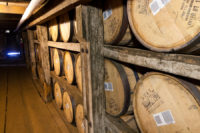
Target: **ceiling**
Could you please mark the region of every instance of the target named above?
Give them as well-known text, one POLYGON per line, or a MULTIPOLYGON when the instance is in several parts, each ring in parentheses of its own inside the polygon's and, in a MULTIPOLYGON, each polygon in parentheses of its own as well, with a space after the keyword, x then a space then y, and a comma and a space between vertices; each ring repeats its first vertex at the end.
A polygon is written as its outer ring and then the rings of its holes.
POLYGON ((0 29, 15 29, 24 12, 30 1, 31 0, 0 0, 0 29))

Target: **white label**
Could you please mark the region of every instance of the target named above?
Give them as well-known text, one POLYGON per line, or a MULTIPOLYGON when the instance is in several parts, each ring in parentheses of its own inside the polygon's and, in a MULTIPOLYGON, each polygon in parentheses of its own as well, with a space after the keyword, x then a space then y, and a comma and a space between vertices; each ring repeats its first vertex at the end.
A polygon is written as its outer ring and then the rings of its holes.
POLYGON ((150 4, 149 6, 151 10, 153 15, 155 15, 164 7, 171 1, 169 0, 153 0, 150 4))
POLYGON ((103 12, 103 16, 104 20, 108 19, 112 14, 112 9, 109 9, 103 12))
POLYGON ((84 123, 82 123, 81 126, 83 129, 85 128, 84 123))
POLYGON ((162 113, 153 114, 154 119, 157 125, 158 126, 162 126, 172 124, 176 123, 175 122, 173 116, 170 110, 166 110, 168 111, 160 112, 162 113))
POLYGON ((113 88, 112 83, 108 82, 104 82, 104 87, 105 91, 113 91, 113 88))
POLYGON ((66 104, 66 109, 69 109, 69 104, 66 104))

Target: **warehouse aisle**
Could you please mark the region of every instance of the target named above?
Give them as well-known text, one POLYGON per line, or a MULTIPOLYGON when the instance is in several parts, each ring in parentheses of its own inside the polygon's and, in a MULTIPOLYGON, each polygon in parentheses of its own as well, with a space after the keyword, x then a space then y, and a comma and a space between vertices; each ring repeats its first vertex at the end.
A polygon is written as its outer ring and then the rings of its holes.
POLYGON ((29 73, 28 72, 25 67, 16 67, 14 68, 10 68, 4 69, 0 68, 0 133, 61 133, 62 131, 58 124, 56 124, 56 120, 55 120, 53 115, 47 106, 42 100, 39 95, 33 83, 29 73))

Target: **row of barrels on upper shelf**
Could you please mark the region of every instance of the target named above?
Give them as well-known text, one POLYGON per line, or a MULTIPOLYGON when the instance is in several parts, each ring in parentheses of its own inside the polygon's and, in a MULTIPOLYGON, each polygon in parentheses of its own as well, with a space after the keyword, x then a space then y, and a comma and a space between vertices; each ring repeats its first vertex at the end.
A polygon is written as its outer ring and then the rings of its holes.
POLYGON ((129 115, 129 119, 131 119, 131 124, 129 120, 130 127, 135 129, 135 130, 139 129, 138 132, 159 133, 186 132, 195 133, 199 131, 200 129, 200 87, 184 80, 165 74, 157 72, 152 72, 149 70, 146 72, 138 67, 125 64, 121 64, 117 62, 105 59, 105 79, 104 86, 106 98, 106 110, 109 115, 116 117, 122 117, 129 115))
MULTIPOLYGON (((200 17, 200 11, 198 8, 200 4, 198 1, 190 2, 192 1, 160 0, 153 0, 148 2, 144 0, 104 0, 102 10, 103 8, 103 12, 104 40, 104 44, 120 45, 124 45, 132 47, 139 47, 143 46, 151 50, 161 52, 171 52, 178 51, 181 53, 187 53, 198 54, 199 47, 198 46, 199 41, 200 17)), ((50 38, 54 41, 75 42, 77 41, 74 36, 82 33, 77 27, 77 22, 74 11, 67 14, 65 14, 53 19, 49 23, 49 32, 50 38), (61 38, 59 38, 59 33, 61 38), (72 17, 68 17, 71 15, 72 17)))

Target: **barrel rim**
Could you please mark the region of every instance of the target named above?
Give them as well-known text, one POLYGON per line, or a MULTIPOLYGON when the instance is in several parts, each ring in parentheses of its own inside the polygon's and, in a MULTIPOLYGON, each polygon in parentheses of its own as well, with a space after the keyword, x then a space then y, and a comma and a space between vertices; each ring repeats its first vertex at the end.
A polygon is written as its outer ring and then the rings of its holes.
POLYGON ((175 52, 175 51, 179 52, 184 51, 184 52, 188 50, 186 49, 189 48, 193 46, 197 40, 200 40, 200 39, 198 39, 200 36, 200 32, 189 41, 186 43, 175 47, 169 48, 165 48, 165 49, 161 47, 159 48, 160 47, 156 47, 149 45, 138 35, 138 33, 134 27, 135 27, 132 21, 131 9, 130 5, 131 7, 133 0, 127 0, 127 8, 128 18, 131 29, 135 36, 138 41, 145 47, 153 51, 160 52, 175 52))
MULTIPOLYGON (((137 101, 136 96, 138 92, 138 88, 141 84, 144 79, 152 75, 158 75, 165 76, 171 78, 171 79, 176 81, 177 82, 185 88, 186 88, 186 92, 187 91, 193 96, 188 89, 190 88, 179 79, 170 75, 158 72, 149 72, 147 73, 143 76, 142 76, 138 82, 137 83, 135 87, 135 89, 133 99, 133 103, 134 109, 133 107, 134 113, 134 115, 138 126, 142 133, 143 131, 144 133, 144 129, 141 125, 141 121, 140 123, 139 118, 137 107, 136 109, 137 101)), ((194 98, 199 105, 200 105, 196 99, 197 98, 194 98)))

